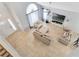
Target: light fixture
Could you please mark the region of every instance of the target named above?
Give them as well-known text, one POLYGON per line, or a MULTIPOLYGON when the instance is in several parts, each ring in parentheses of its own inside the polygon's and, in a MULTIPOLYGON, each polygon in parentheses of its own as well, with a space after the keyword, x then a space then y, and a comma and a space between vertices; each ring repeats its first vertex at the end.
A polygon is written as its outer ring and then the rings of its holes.
POLYGON ((16 28, 12 22, 11 19, 8 19, 8 21, 14 30, 16 30, 16 28))

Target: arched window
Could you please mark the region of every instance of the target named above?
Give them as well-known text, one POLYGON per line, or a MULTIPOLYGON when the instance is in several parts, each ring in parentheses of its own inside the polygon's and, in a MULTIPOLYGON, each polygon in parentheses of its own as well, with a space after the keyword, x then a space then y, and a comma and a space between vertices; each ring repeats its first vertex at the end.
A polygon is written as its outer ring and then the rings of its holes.
POLYGON ((28 5, 28 6, 26 10, 26 14, 28 17, 29 23, 31 28, 34 24, 34 23, 38 21, 38 8, 36 4, 32 4, 28 5))

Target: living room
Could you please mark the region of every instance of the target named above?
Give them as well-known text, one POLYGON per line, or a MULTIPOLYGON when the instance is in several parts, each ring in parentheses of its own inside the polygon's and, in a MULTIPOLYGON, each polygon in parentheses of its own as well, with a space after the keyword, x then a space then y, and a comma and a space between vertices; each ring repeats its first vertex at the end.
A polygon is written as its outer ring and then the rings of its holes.
MULTIPOLYGON (((0 38, 1 42, 0 43, 5 49, 6 50, 13 56, 15 57, 16 56, 20 56, 25 57, 29 56, 33 57, 37 56, 41 57, 40 56, 44 57, 48 56, 55 57, 74 56, 79 56, 76 52, 78 52, 79 48, 78 49, 79 45, 79 25, 78 27, 79 21, 79 15, 78 17, 79 13, 79 8, 75 7, 79 5, 79 3, 75 2, 0 2, 0 9, 1 7, 0 12, 1 12, 0 17, 1 18, 0 23, 0 38)), ((2 55, 4 56, 9 54, 4 54, 7 52, 2 50, 1 51, 1 57, 2 55)))

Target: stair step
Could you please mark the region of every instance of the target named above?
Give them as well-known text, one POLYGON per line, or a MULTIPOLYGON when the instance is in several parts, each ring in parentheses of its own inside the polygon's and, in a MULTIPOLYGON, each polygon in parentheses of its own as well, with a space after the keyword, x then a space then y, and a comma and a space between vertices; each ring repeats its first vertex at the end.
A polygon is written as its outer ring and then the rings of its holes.
POLYGON ((0 44, 0 52, 3 48, 0 44))
POLYGON ((12 55, 8 52, 7 51, 1 44, 0 47, 0 57, 12 57, 12 55))
POLYGON ((9 57, 11 57, 13 56, 9 54, 8 58, 9 57))
POLYGON ((3 56, 7 51, 4 49, 0 52, 0 56, 3 56))
POLYGON ((4 57, 8 57, 9 55, 9 53, 7 52, 2 56, 4 57))

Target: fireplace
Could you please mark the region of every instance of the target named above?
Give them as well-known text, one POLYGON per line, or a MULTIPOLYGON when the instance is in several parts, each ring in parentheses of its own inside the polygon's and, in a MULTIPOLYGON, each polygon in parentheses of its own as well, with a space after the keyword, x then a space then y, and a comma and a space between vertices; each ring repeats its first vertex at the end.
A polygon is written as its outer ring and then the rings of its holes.
POLYGON ((54 22, 58 24, 63 24, 64 20, 65 20, 65 16, 64 15, 56 14, 58 13, 53 13, 52 20, 52 22, 54 22))

